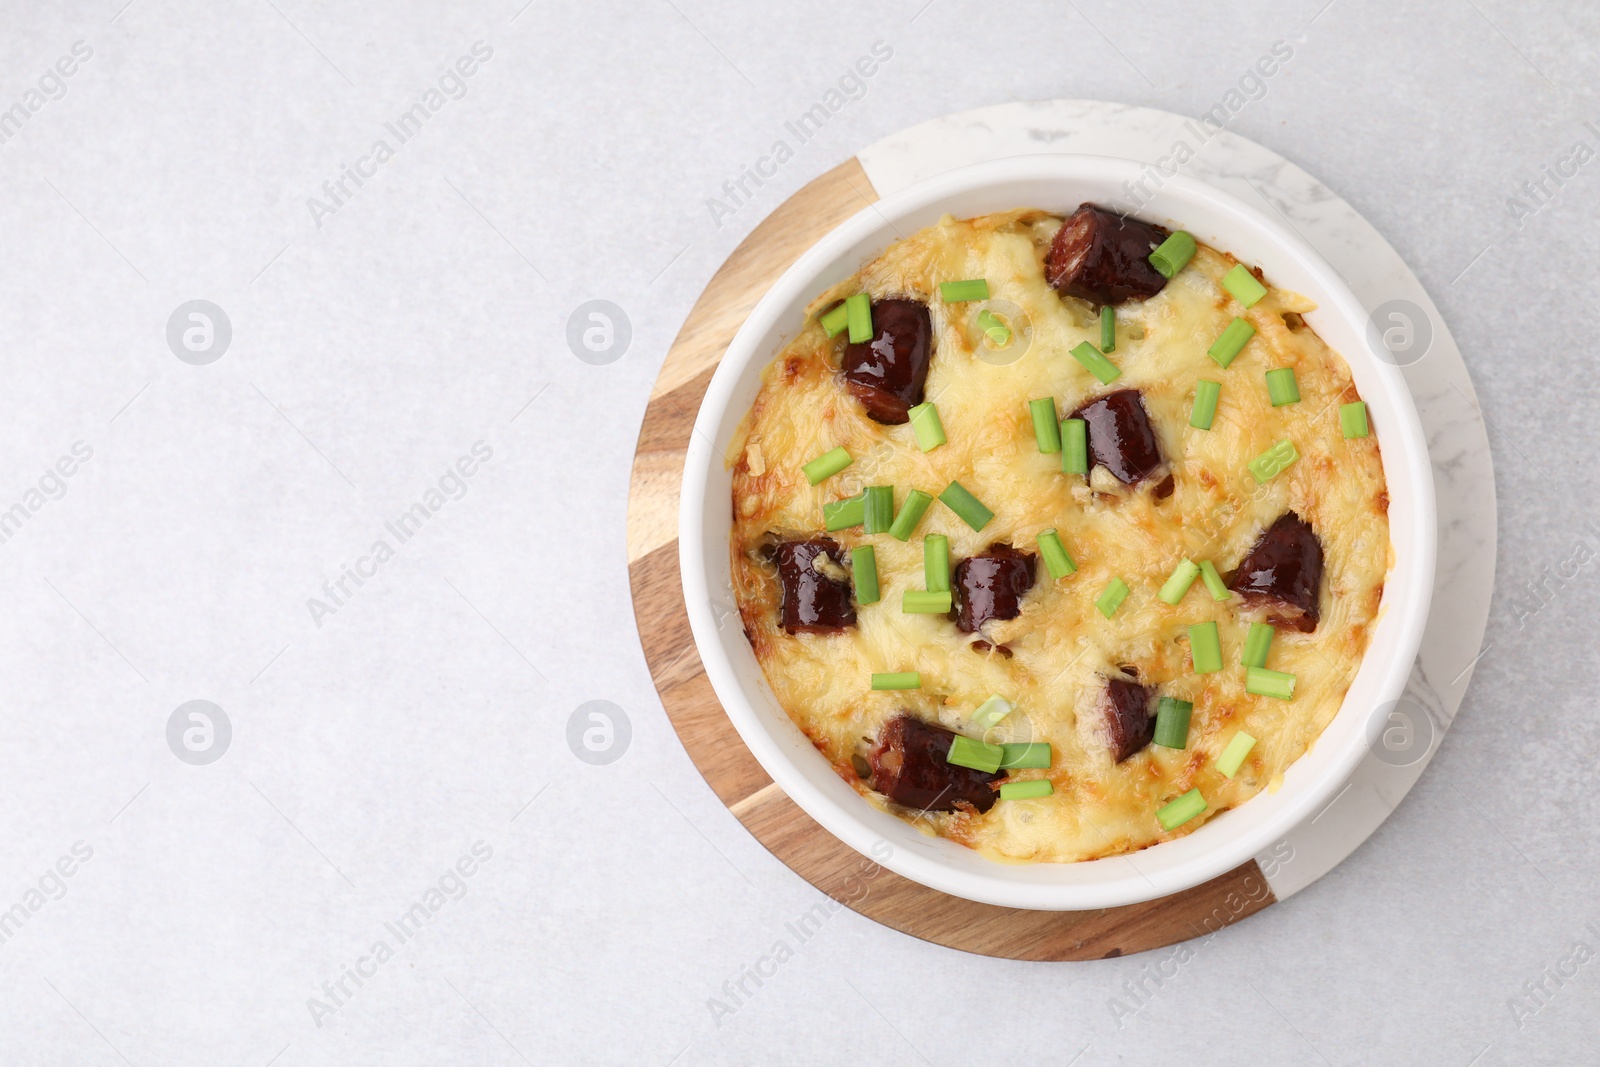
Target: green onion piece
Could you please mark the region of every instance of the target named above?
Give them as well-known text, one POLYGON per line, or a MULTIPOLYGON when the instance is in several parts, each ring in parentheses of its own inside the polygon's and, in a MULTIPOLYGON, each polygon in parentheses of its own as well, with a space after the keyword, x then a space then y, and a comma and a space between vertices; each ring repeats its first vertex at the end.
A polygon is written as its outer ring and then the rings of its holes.
POLYGON ((1198 788, 1194 788, 1159 809, 1156 813, 1157 818, 1163 828, 1168 831, 1175 829, 1207 810, 1207 805, 1198 788))
POLYGON ((871 688, 876 691, 901 690, 917 689, 921 687, 920 672, 910 671, 909 672, 875 673, 871 674, 871 688))
POLYGON ((854 497, 832 501, 824 504, 823 513, 825 529, 830 532, 861 525, 864 521, 865 509, 865 492, 854 497))
POLYGON ((870 297, 864 293, 858 293, 847 298, 845 302, 847 313, 848 336, 851 343, 860 343, 872 340, 874 331, 872 321, 870 297))
POLYGON ((1224 288, 1247 309, 1253 307, 1268 291, 1249 269, 1244 264, 1238 264, 1225 275, 1222 283, 1224 288))
POLYGON ((946 303, 951 303, 984 300, 990 298, 990 290, 985 278, 965 280, 941 282, 939 286, 941 300, 946 303))
POLYGON ((985 332, 991 342, 998 347, 1006 345, 1011 336, 1011 332, 1004 322, 992 312, 986 309, 979 312, 976 321, 977 326, 985 332))
POLYGON ((953 737, 946 759, 949 763, 989 773, 997 772, 1003 753, 1002 748, 997 744, 990 744, 960 735, 953 737))
POLYGON ((944 535, 928 535, 924 541, 925 588, 931 592, 949 592, 951 573, 949 555, 948 538, 944 535))
POLYGON ((1107 359, 1089 342, 1082 342, 1071 350, 1071 355, 1103 384, 1108 384, 1120 377, 1121 371, 1107 359))
POLYGON ((1195 239, 1185 231, 1179 230, 1172 233, 1149 255, 1149 261, 1164 278, 1171 279, 1191 260, 1197 249, 1195 239))
POLYGON ((1259 667, 1247 667, 1246 672, 1246 691, 1252 694, 1266 696, 1284 700, 1292 700, 1296 680, 1293 674, 1275 671, 1259 667))
POLYGON ((1196 384, 1193 404, 1189 425, 1197 429, 1208 430, 1212 428, 1220 394, 1220 382, 1201 379, 1196 384))
POLYGON ((1105 618, 1110 619, 1129 595, 1130 590, 1126 583, 1119 577, 1114 577, 1094 603, 1105 618))
POLYGON ((1271 404, 1275 407, 1299 402, 1300 396, 1293 368, 1285 367, 1268 370, 1265 375, 1271 404))
POLYGON ((1063 462, 1063 471, 1087 476, 1089 470, 1087 440, 1087 425, 1085 419, 1069 418, 1061 421, 1061 431, 1063 462))
POLYGON ((1050 766, 1052 755, 1051 744, 1044 742, 1029 742, 1027 743, 1007 743, 1002 745, 1003 755, 1000 767, 1003 769, 1044 769, 1050 766))
POLYGON ((1200 567, 1188 558, 1181 560, 1170 577, 1163 585, 1158 594, 1158 598, 1169 605, 1176 605, 1184 596, 1200 572, 1200 567))
POLYGON ((1022 800, 1050 796, 1053 792, 1053 785, 1049 779, 1036 779, 1024 781, 1005 782, 1000 785, 999 797, 1004 800, 1022 800))
POLYGON ((814 486, 849 466, 853 459, 842 445, 821 455, 803 465, 802 470, 809 483, 814 486))
POLYGON ((908 494, 888 531, 893 537, 903 542, 908 541, 933 499, 931 495, 920 490, 913 489, 908 494))
POLYGON ((1076 568, 1075 564, 1066 550, 1056 530, 1052 528, 1041 531, 1038 537, 1038 543, 1048 571, 1053 579, 1058 580, 1075 572, 1076 568))
POLYGON ((1232 595, 1212 562, 1208 560, 1200 563, 1201 577, 1207 589, 1215 601, 1227 601, 1232 595))
POLYGON ((1029 401, 1029 405, 1037 446, 1041 453, 1050 454, 1059 452, 1061 447, 1060 429, 1057 419, 1054 397, 1045 397, 1029 401))
POLYGON ((1349 404, 1341 405, 1339 413, 1341 429, 1346 439, 1365 438, 1370 432, 1366 405, 1364 401, 1358 401, 1349 404))
POLYGON ((1232 361, 1256 332, 1254 326, 1240 318, 1234 318, 1208 350, 1210 357, 1225 369, 1232 361))
POLYGON ((1188 627, 1194 670, 1196 674, 1212 673, 1222 669, 1222 661, 1218 628, 1218 624, 1214 621, 1191 625, 1188 627))
POLYGON ((892 525, 894 508, 893 486, 872 486, 865 489, 864 515, 864 531, 869 534, 887 532, 892 525))
POLYGON ((1278 442, 1253 460, 1248 465, 1258 484, 1266 482, 1292 464, 1299 458, 1293 442, 1287 438, 1278 442))
POLYGON ((1170 697, 1163 697, 1159 699, 1153 743, 1173 750, 1186 748, 1193 706, 1192 702, 1170 697))
POLYGON ((946 443, 947 439, 939 414, 932 401, 912 406, 908 411, 909 420, 921 451, 926 453, 946 443))
POLYGON ((1235 734, 1216 761, 1216 768, 1225 777, 1231 779, 1237 774, 1245 759, 1256 744, 1256 738, 1241 731, 1235 734))
POLYGON ((851 550, 852 568, 852 576, 858 604, 865 605, 878 602, 880 598, 880 589, 874 549, 872 545, 858 545, 851 550))
POLYGON ((845 303, 841 303, 819 316, 819 321, 829 337, 834 337, 845 330, 848 324, 848 311, 845 303))
POLYGON ((1102 352, 1108 354, 1115 350, 1115 333, 1116 319, 1114 306, 1108 304, 1102 306, 1100 315, 1101 337, 1100 347, 1102 352))
POLYGON ((908 590, 903 592, 902 612, 908 614, 948 614, 952 607, 952 594, 948 591, 930 591, 908 590))
POLYGON ((991 729, 1014 710, 1014 704, 997 695, 990 695, 974 712, 970 719, 973 725, 985 731, 991 729))
POLYGON ((1275 635, 1275 627, 1264 623, 1252 622, 1249 628, 1242 655, 1241 662, 1246 667, 1265 668, 1271 644, 1275 635))
POLYGON ((983 504, 957 481, 952 481, 940 495, 940 500, 948 506, 974 530, 979 532, 993 517, 993 512, 983 504))

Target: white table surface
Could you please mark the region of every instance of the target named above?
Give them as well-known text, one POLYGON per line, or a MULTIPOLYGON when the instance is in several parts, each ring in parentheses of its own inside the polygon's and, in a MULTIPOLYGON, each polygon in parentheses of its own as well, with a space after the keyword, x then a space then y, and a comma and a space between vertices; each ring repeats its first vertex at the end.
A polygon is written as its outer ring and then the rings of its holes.
POLYGON ((0 321, 4 322, 0 510, 26 516, 0 544, 0 696, 8 770, 0 779, 0 1062, 113 1064, 954 1063, 1005 1055, 1057 1063, 1572 1063, 1593 1060, 1600 1013, 1600 742, 1592 604, 1600 571, 1593 293, 1600 159, 1583 164, 1542 206, 1520 191, 1581 141, 1600 153, 1596 11, 1490 2, 1246 4, 1196 17, 1184 3, 771 5, 661 2, 318 5, 302 0, 114 0, 69 6, 9 5, 0 46, 0 114, 18 102, 28 118, 0 148, 0 321), (1377 225, 1424 280, 1467 359, 1491 428, 1500 504, 1499 581, 1482 660, 1443 748, 1397 812, 1345 863, 1283 904, 1190 949, 1073 965, 1011 964, 928 946, 840 910, 803 944, 788 928, 824 899, 752 840, 705 786, 663 717, 636 642, 622 555, 633 439, 664 352, 704 283, 737 241, 785 196, 867 143, 938 114, 1011 99, 1099 96, 1198 115, 1281 38, 1295 55, 1229 126, 1304 165, 1377 225), (568 315, 591 298, 615 302, 632 322, 628 351, 597 366, 568 350, 568 315), (626 751, 604 766, 579 761, 567 744, 569 716, 594 699, 617 704, 632 727, 626 751), (167 345, 168 317, 194 298, 223 308, 233 339, 215 362, 192 366, 167 345), (167 741, 174 709, 199 698, 224 709, 233 737, 212 764, 180 761, 167 741), (881 39, 894 53, 806 144, 787 130, 881 39), (480 40, 494 52, 405 144, 386 129, 480 40), (481 440, 493 455, 405 542, 386 529, 481 440), (394 154, 318 224, 306 202, 382 137, 394 154), (782 138, 793 152, 731 215, 706 203, 782 138), (382 538, 395 551, 337 605, 321 589, 382 538), (59 82, 47 74, 80 40, 93 54, 59 82), (419 902, 426 917, 404 942, 388 927, 419 902), (371 976, 325 991, 359 960, 371 976))

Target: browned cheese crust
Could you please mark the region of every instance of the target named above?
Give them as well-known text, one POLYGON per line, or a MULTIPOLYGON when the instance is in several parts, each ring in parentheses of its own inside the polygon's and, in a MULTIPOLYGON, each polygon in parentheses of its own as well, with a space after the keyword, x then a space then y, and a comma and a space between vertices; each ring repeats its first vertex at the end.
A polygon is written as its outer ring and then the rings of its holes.
POLYGON ((816 297, 798 331, 766 370, 762 388, 726 457, 733 470, 732 580, 742 622, 776 698, 837 772, 871 802, 998 860, 1068 862, 1129 852, 1184 833, 1276 784, 1337 713, 1367 646, 1391 558, 1385 486, 1376 436, 1345 440, 1338 406, 1358 399, 1347 365, 1299 317, 1315 306, 1301 295, 1274 289, 1247 311, 1220 284, 1235 259, 1205 246, 1157 295, 1117 306, 1116 382, 1103 386, 1069 354, 1082 341, 1100 344, 1098 308, 1051 289, 1043 263, 1061 216, 1022 210, 936 224, 891 245, 855 275, 816 297), (902 710, 978 738, 969 716, 992 693, 1015 703, 1015 710, 986 734, 992 742, 1047 741, 1054 747, 1051 768, 1013 772, 1012 779, 1050 778, 1053 796, 995 803, 988 811, 923 812, 891 805, 861 777, 883 724, 902 710), (856 607, 856 622, 836 633, 785 633, 778 624, 782 590, 771 555, 774 542, 823 536, 823 505, 876 485, 893 485, 896 509, 913 488, 937 495, 957 480, 995 513, 979 533, 936 499, 908 542, 857 527, 834 532, 845 571, 853 546, 874 546, 882 600, 856 607), (1175 607, 1157 600, 1157 590, 1183 559, 1213 561, 1225 581, 1273 520, 1291 509, 1315 529, 1325 556, 1315 631, 1277 630, 1268 666, 1298 679, 1292 702, 1248 695, 1241 655, 1249 621, 1268 616, 1236 595, 1218 603, 1198 580, 1175 607), (924 453, 910 425, 875 422, 845 386, 838 369, 847 337, 829 338, 817 317, 854 292, 910 299, 928 304, 935 340, 925 391, 941 416, 949 443, 924 453), (923 538, 948 535, 952 564, 1002 542, 1038 556, 1038 533, 1056 529, 1078 570, 1053 580, 1040 558, 1017 618, 990 620, 980 634, 962 633, 950 617, 902 613, 902 593, 924 587, 923 538), (1060 455, 1039 452, 1027 404, 1051 396, 1061 417, 1101 395, 1138 389, 1172 477, 1125 487, 1100 467, 1087 478, 1062 472, 1060 455), (1118 763, 1110 750, 1103 703, 1105 680, 1129 668, 1142 684, 1195 705, 1186 749, 1147 747, 1118 763), (1197 676, 1190 661, 1188 626, 1207 621, 1219 624, 1224 670, 1197 676), (1159 806, 1196 786, 1208 800, 1208 812, 1168 834, 1154 818, 1159 806), (1235 315, 1253 324, 1257 334, 1225 370, 1206 351, 1235 315), (1284 437, 1293 441, 1300 459, 1263 485, 1251 476, 1248 463, 1284 437), (1210 431, 1188 426, 1199 379, 1221 382, 1221 399, 1210 431), (854 458, 848 469, 812 487, 800 467, 839 445, 854 458), (1232 780, 1215 770, 1216 757, 1240 729, 1259 740, 1232 780), (1301 401, 1273 408, 1263 375, 1276 367, 1294 367, 1301 401), (990 300, 945 305, 939 282, 987 278, 990 300), (873 692, 872 673, 916 670, 922 675, 917 691, 873 692), (1132 591, 1111 620, 1094 603, 1116 576, 1132 591), (1014 336, 997 349, 976 323, 983 309, 1000 316, 1014 336))

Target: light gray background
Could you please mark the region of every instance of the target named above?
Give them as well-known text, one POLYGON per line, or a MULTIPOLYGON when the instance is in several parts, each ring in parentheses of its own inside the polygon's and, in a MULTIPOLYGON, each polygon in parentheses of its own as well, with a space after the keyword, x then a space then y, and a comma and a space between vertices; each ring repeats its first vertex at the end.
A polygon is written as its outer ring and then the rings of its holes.
POLYGON ((0 548, 1 911, 20 902, 28 918, 0 947, 0 1062, 108 1064, 965 1062, 1011 1056, 1053 1063, 1592 1063, 1600 1018, 1596 673, 1595 342, 1600 161, 1590 162, 1520 227, 1506 202, 1581 139, 1600 150, 1596 9, 1480 1, 1251 3, 1195 14, 1187 3, 803 5, 646 0, 625 4, 133 0, 45 7, 10 2, 0 37, 0 111, 17 102, 79 40, 94 53, 0 150, 0 512, 82 440, 94 453, 0 548), (1095 96, 1198 114, 1281 38, 1296 56, 1231 125, 1324 179, 1390 238, 1431 290, 1471 365, 1491 428, 1501 505, 1499 583, 1484 659, 1444 748, 1396 815, 1352 858, 1310 890, 1186 952, 1068 965, 1011 964, 934 948, 841 912, 727 1018, 707 1007, 822 898, 751 839, 704 785, 663 718, 634 635, 624 562, 625 498, 634 437, 664 352, 711 272, 759 219, 805 182, 880 136, 945 112, 1010 99, 1095 96), (706 204, 880 39, 895 55, 764 188, 718 227, 706 204), (494 56, 319 228, 306 203, 407 109, 480 39, 494 56), (306 606, 480 440, 494 457, 320 628, 306 606), (232 321, 231 348, 207 367, 180 362, 165 343, 168 315, 192 298, 216 302, 232 321), (568 314, 597 297, 626 309, 632 346, 611 365, 582 363, 565 344, 568 314), (609 765, 582 763, 567 746, 567 718, 589 700, 614 701, 632 722, 631 745, 609 765), (168 716, 194 698, 225 708, 233 742, 217 762, 195 767, 167 747, 168 716), (385 930, 480 840, 493 855, 406 945, 385 930), (397 952, 318 1025, 307 1003, 382 938, 397 952), (1575 953, 1576 974, 1531 1000, 1525 986, 1575 953), (59 883, 45 876, 78 843, 93 856, 59 883))

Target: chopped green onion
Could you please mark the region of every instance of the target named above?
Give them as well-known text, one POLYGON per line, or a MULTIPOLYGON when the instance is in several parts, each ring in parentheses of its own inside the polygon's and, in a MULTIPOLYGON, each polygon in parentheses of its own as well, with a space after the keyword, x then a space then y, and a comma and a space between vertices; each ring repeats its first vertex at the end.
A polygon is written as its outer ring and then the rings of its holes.
POLYGON ((985 731, 991 729, 1014 710, 1014 704, 997 695, 991 695, 978 707, 970 718, 973 725, 985 731))
POLYGON ((1222 669, 1222 661, 1218 628, 1218 624, 1214 621, 1191 625, 1188 627, 1194 670, 1196 674, 1212 673, 1222 669))
POLYGON ((1265 376, 1271 402, 1274 407, 1295 403, 1301 400, 1293 368, 1283 367, 1267 371, 1265 376))
POLYGON ((1066 550, 1056 530, 1052 528, 1041 531, 1038 537, 1038 543, 1048 571, 1053 579, 1058 580, 1075 572, 1076 568, 1075 564, 1066 550))
POLYGON ((874 549, 872 545, 858 545, 851 550, 852 568, 852 576, 858 604, 865 605, 875 603, 880 599, 880 589, 874 549))
POLYGON ((1170 831, 1182 825, 1207 810, 1207 804, 1199 789, 1194 788, 1159 809, 1155 814, 1164 830, 1170 831))
POLYGON ((908 614, 946 614, 952 609, 952 594, 948 591, 930 591, 908 590, 903 592, 902 612, 908 614))
POLYGON ((1231 598, 1231 594, 1214 565, 1210 560, 1200 562, 1201 577, 1208 591, 1215 601, 1225 601, 1231 598))
POLYGON ((920 490, 913 489, 908 494, 888 531, 893 537, 903 542, 908 541, 933 499, 931 495, 920 490))
POLYGON ((853 497, 834 501, 823 504, 823 517, 826 531, 831 532, 862 525, 865 514, 865 492, 853 497))
POLYGON ((1203 430, 1210 430, 1213 424, 1220 394, 1220 382, 1201 379, 1196 384, 1193 405, 1189 422, 1189 426, 1203 430))
POLYGON ((1207 351, 1212 359, 1225 369, 1229 365, 1255 333, 1255 328, 1247 320, 1235 317, 1207 351))
POLYGON ((1102 352, 1108 354, 1115 350, 1115 331, 1116 321, 1115 310, 1112 305, 1102 305, 1100 316, 1101 336, 1100 348, 1102 352))
POLYGON ((875 691, 902 690, 917 689, 921 687, 920 672, 910 671, 908 672, 876 673, 871 674, 871 688, 875 691))
POLYGON ((1174 749, 1182 749, 1186 748, 1193 706, 1192 702, 1171 697, 1163 697, 1159 699, 1153 742, 1163 747, 1174 749))
POLYGON ((1264 483, 1294 463, 1299 457, 1292 440, 1287 439, 1278 442, 1251 461, 1248 466, 1258 483, 1264 483))
POLYGON ((1071 350, 1071 355, 1103 384, 1109 384, 1120 376, 1121 371, 1107 359, 1089 342, 1082 342, 1071 350))
POLYGON ((948 506, 974 530, 979 532, 993 517, 994 513, 957 481, 952 481, 940 496, 940 500, 948 506))
POLYGON ((999 745, 982 742, 962 735, 956 735, 952 740, 945 760, 949 763, 989 773, 998 771, 1003 752, 999 745))
POLYGON ((934 404, 930 401, 911 407, 908 411, 909 420, 921 451, 926 453, 944 444, 947 440, 942 421, 934 404))
POLYGON ((870 297, 864 293, 858 293, 846 298, 848 334, 850 343, 860 343, 872 340, 874 334, 872 321, 870 297))
POLYGON ((1024 781, 1005 782, 1000 785, 999 797, 1004 800, 1022 800, 1050 796, 1053 792, 1053 785, 1049 779, 1036 779, 1024 781))
POLYGON ((1056 415, 1055 402, 1053 396, 1030 400, 1029 405, 1037 446, 1040 452, 1046 454, 1052 454, 1060 451, 1061 446, 1060 429, 1056 415))
POLYGON ((931 592, 949 592, 951 574, 949 556, 948 537, 935 534, 926 536, 924 543, 925 588, 931 592))
POLYGON ((1358 401, 1349 404, 1341 405, 1339 412, 1341 429, 1346 439, 1365 438, 1370 434, 1367 407, 1364 401, 1358 401))
POLYGON ((848 311, 845 303, 841 303, 819 316, 819 321, 829 337, 834 337, 845 330, 848 324, 848 311))
POLYGON ((1251 694, 1271 697, 1283 700, 1292 700, 1296 679, 1293 674, 1271 670, 1259 667, 1246 667, 1246 691, 1251 694))
POLYGON ((1268 291, 1249 269, 1244 264, 1237 264, 1224 276, 1222 286, 1241 304, 1247 309, 1253 307, 1268 291))
POLYGON ((1011 332, 1004 322, 991 311, 986 309, 979 312, 976 321, 977 326, 985 332, 991 342, 998 347, 1006 345, 1010 339, 1011 332))
POLYGON ((1264 623, 1252 622, 1249 628, 1242 655, 1241 662, 1245 667, 1264 668, 1268 658, 1270 647, 1275 635, 1275 627, 1264 623))
POLYGON ((809 483, 814 486, 849 466, 852 462, 852 458, 844 447, 839 446, 821 455, 803 465, 802 470, 809 483))
POLYGON ((990 298, 990 290, 985 278, 967 280, 940 282, 939 287, 941 300, 946 303, 951 303, 984 300, 990 298))
POLYGON ((1163 585, 1158 594, 1158 598, 1169 605, 1175 605, 1182 599, 1200 572, 1200 567, 1188 558, 1181 560, 1170 577, 1163 585))
POLYGON ((1231 779, 1237 774, 1245 759, 1256 744, 1256 738, 1245 732, 1241 731, 1235 734, 1216 761, 1216 768, 1225 777, 1231 779))
POLYGON ((1044 769, 1050 766, 1052 755, 1051 744, 1044 742, 1002 743, 1003 757, 1000 765, 1002 769, 1044 769))
POLYGON ((1097 599, 1095 605, 1105 618, 1110 619, 1129 595, 1130 590, 1126 583, 1119 577, 1114 577, 1097 599))
POLYGON ((1089 471, 1086 421, 1078 418, 1068 418, 1061 421, 1061 431, 1063 462, 1063 470, 1068 473, 1087 475, 1089 471))
POLYGON ((869 534, 887 532, 892 525, 894 508, 893 486, 872 486, 865 489, 864 515, 864 531, 869 534))
POLYGON ((1187 231, 1177 230, 1166 238, 1149 256, 1149 261, 1162 276, 1170 280, 1191 260, 1197 249, 1196 241, 1187 231))

